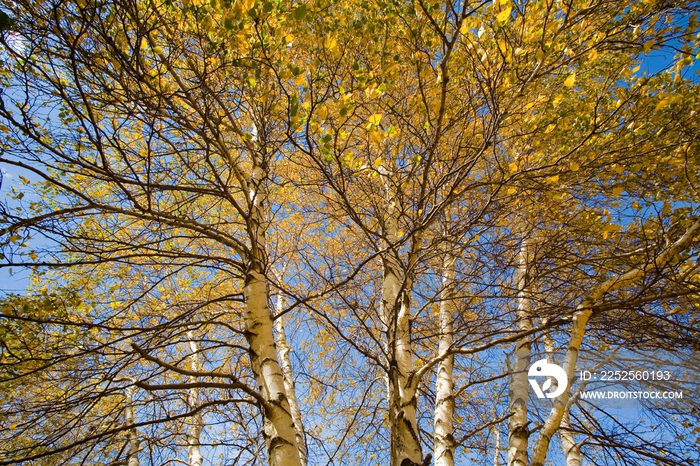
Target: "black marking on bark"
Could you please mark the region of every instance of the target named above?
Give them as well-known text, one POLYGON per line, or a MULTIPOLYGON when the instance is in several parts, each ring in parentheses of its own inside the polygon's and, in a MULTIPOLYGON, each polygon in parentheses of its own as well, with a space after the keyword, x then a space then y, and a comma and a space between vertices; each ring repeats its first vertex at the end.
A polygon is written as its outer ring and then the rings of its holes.
POLYGON ((529 422, 522 425, 514 426, 508 438, 514 438, 512 437, 519 438, 528 439, 531 432, 527 426, 531 423, 529 422))
POLYGON ((436 404, 439 406, 440 406, 445 403, 452 402, 454 402, 454 395, 452 394, 449 395, 438 399, 436 404))
POLYGON ((406 419, 405 419, 403 411, 401 411, 400 416, 400 421, 404 423, 407 429, 411 434, 416 444, 420 445, 420 442, 417 434, 415 431, 411 422, 406 419))
POLYGON ((294 446, 294 444, 281 437, 277 436, 276 436, 270 440, 270 444, 269 449, 270 452, 274 451, 276 448, 280 448, 286 446, 294 446))

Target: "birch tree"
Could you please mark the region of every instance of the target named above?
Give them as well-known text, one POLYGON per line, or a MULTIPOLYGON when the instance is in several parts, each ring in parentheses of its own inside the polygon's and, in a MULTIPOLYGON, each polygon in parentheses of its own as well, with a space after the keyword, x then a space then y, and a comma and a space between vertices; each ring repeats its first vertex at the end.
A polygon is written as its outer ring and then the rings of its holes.
MULTIPOLYGON (((27 295, 3 300, 1 390, 8 407, 1 413, 0 464, 77 459, 86 463, 205 464, 219 454, 221 464, 390 464, 394 466, 463 464, 477 454, 497 464, 503 443, 509 465, 538 465, 558 461, 558 438, 569 463, 603 461, 608 453, 675 464, 692 461, 693 428, 665 456, 648 451, 660 443, 647 440, 641 448, 632 429, 610 441, 599 410, 581 406, 573 389, 543 408, 531 397, 527 374, 533 352, 542 347, 566 371, 571 387, 583 353, 621 347, 690 349, 697 346, 698 193, 697 86, 688 76, 697 46, 696 2, 417 2, 150 1, 3 3, 0 125, 3 166, 22 174, 2 208, 0 231, 3 268, 34 268, 27 295), (676 54, 662 72, 644 74, 642 58, 656 52, 676 54)), ((692 416, 692 404, 674 407, 685 420, 692 416)))
MULTIPOLYGON (((300 464, 289 406, 274 344, 272 314, 268 305, 265 227, 269 213, 267 201, 273 148, 266 145, 273 127, 257 123, 258 135, 254 139, 248 132, 254 123, 244 114, 269 111, 269 103, 254 108, 238 95, 222 95, 211 90, 247 82, 242 74, 222 71, 250 52, 246 47, 224 56, 203 37, 198 22, 190 23, 191 18, 199 19, 208 7, 190 10, 148 3, 65 5, 47 3, 15 5, 15 21, 26 45, 21 53, 8 49, 16 58, 11 86, 24 80, 26 87, 11 87, 3 97, 2 115, 12 132, 4 148, 3 162, 32 172, 43 188, 61 196, 60 207, 40 202, 29 207, 31 228, 55 238, 73 238, 55 258, 44 257, 45 265, 70 265, 124 262, 136 267, 160 264, 148 258, 160 257, 181 269, 219 270, 240 286, 237 294, 245 305, 229 314, 245 340, 255 384, 241 382, 238 375, 209 371, 209 381, 191 383, 243 392, 262 412, 269 464, 300 464), (133 228, 122 232, 124 236, 106 237, 99 231, 121 221, 133 228), (60 123, 43 127, 34 123, 47 114, 60 123), (65 228, 54 228, 54 224, 66 219, 65 228), (205 250, 215 254, 213 263, 205 250)), ((134 342, 136 353, 157 368, 192 375, 134 342)), ((141 380, 138 385, 149 390, 177 389, 179 385, 155 384, 141 380)), ((251 24, 244 24, 241 35, 253 35, 251 24)), ((6 219, 11 226, 16 217, 6 219)))

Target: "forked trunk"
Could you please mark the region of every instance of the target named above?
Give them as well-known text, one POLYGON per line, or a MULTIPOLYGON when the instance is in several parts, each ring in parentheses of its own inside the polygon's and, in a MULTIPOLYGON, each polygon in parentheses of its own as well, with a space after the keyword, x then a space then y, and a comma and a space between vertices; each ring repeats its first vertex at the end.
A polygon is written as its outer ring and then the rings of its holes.
POLYGON ((295 426, 275 345, 273 329, 273 317, 268 304, 269 294, 268 281, 264 274, 266 264, 265 211, 267 207, 266 198, 265 179, 267 175, 262 161, 256 160, 249 183, 248 197, 250 212, 247 222, 250 242, 244 288, 245 308, 244 314, 245 326, 245 336, 248 343, 252 369, 258 385, 260 394, 264 399, 263 414, 264 418, 263 435, 266 446, 270 466, 301 466, 295 426))
MULTIPOLYGON (((408 466, 421 465, 423 457, 419 439, 416 414, 417 406, 417 396, 410 335, 410 297, 412 282, 401 267, 396 245, 398 241, 398 214, 389 184, 385 179, 386 199, 386 213, 384 230, 386 251, 383 256, 382 317, 386 332, 386 349, 389 371, 387 379, 390 432, 390 444, 391 466, 408 466)), ((409 271, 417 255, 420 241, 420 237, 414 237, 407 267, 409 271)), ((383 176, 387 173, 379 167, 383 176)))
POLYGON ((277 357, 274 339, 272 318, 268 304, 267 282, 264 276, 257 271, 249 271, 244 290, 246 306, 245 314, 246 334, 252 366, 261 395, 266 401, 264 408, 264 423, 263 436, 266 444, 270 466, 301 466, 296 440, 296 432, 284 384, 284 378, 277 357))

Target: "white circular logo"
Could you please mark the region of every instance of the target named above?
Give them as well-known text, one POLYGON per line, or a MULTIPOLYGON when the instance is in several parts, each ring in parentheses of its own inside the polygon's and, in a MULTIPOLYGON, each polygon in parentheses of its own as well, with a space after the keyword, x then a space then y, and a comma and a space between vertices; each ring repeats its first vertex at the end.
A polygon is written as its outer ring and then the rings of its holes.
POLYGON ((541 387, 537 381, 529 378, 529 382, 535 392, 539 398, 554 398, 564 393, 567 387, 568 379, 564 370, 559 365, 547 362, 547 359, 541 359, 532 364, 528 372, 528 377, 549 377, 543 383, 541 387), (546 393, 552 386, 552 378, 556 379, 556 389, 550 393, 546 393))

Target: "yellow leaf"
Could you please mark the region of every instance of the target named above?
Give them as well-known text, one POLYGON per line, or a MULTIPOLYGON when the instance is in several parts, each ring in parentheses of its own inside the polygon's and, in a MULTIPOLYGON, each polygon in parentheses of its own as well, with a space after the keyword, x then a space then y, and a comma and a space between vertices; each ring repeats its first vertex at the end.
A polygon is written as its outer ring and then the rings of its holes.
POLYGON ((377 125, 379 124, 381 120, 383 115, 381 114, 375 114, 369 117, 369 122, 373 125, 377 125))
POLYGON ((655 108, 655 110, 660 110, 667 106, 669 104, 669 100, 667 99, 662 99, 662 100, 658 102, 655 108))
POLYGON ((643 48, 644 48, 644 52, 645 54, 649 54, 650 53, 655 41, 653 38, 644 43, 643 48))
POLYGON ((576 77, 576 73, 574 72, 565 80, 564 84, 565 86, 570 88, 574 86, 575 85, 576 77))
POLYGON ((538 61, 542 61, 543 60, 545 56, 545 52, 541 49, 539 49, 536 54, 536 58, 538 61))
POLYGON ((38 257, 36 253, 35 252, 31 252, 28 254, 31 259, 35 261, 36 261, 38 257))
POLYGON ((548 177, 545 179, 545 183, 550 184, 551 184, 555 183, 559 181, 559 174, 556 175, 548 177))
POLYGON ((596 49, 592 49, 588 54, 588 59, 591 61, 595 60, 597 58, 598 54, 597 50, 596 49))
POLYGON ((603 233, 603 237, 604 239, 608 237, 610 233, 613 233, 618 231, 620 227, 618 225, 608 223, 608 224, 604 225, 602 229, 603 233))
POLYGON ((374 165, 376 166, 380 166, 382 163, 382 159, 380 158, 382 157, 378 158, 374 161, 374 165))
POLYGON ((333 51, 337 49, 337 40, 334 38, 329 38, 325 41, 325 45, 326 47, 329 51, 333 51))
POLYGON ((504 55, 507 51, 507 44, 505 40, 506 39, 501 39, 498 41, 498 45, 500 50, 504 55))
POLYGON ((318 106, 316 112, 316 113, 321 121, 323 121, 326 119, 328 112, 327 106, 325 104, 321 104, 323 105, 318 106))
POLYGON ((612 191, 614 197, 618 197, 624 190, 624 188, 620 187, 614 187, 612 191))
POLYGON ((518 169, 518 164, 514 162, 510 164, 509 165, 509 171, 512 173, 516 172, 518 169))
POLYGON ((575 162, 571 162, 570 165, 570 169, 573 171, 578 171, 580 167, 580 165, 579 164, 575 162))
POLYGON ((497 15, 497 19, 501 24, 505 24, 508 20, 510 16, 512 9, 512 7, 508 6, 507 8, 502 11, 497 15))
POLYGON ((466 35, 467 34, 469 29, 468 26, 466 19, 462 22, 462 24, 460 29, 460 33, 464 35, 466 35))
POLYGON ((398 237, 402 237, 404 234, 405 233, 401 230, 399 231, 398 231, 397 235, 398 237))

